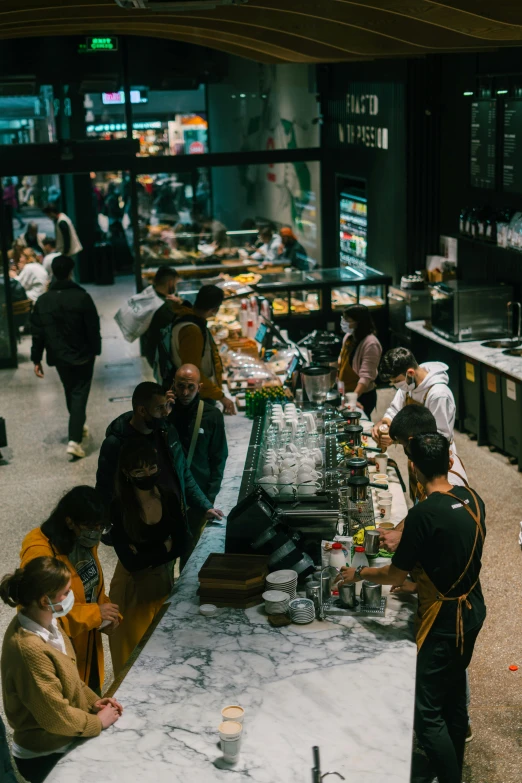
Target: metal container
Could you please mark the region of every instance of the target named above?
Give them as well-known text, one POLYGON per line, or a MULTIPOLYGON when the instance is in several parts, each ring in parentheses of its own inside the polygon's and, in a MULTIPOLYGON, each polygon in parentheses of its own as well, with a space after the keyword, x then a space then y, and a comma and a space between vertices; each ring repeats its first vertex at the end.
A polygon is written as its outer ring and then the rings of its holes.
POLYGON ((380 608, 382 593, 382 586, 365 580, 362 584, 361 595, 362 601, 367 607, 380 608))
POLYGON ((332 577, 328 571, 323 571, 320 575, 319 579, 322 584, 322 591, 323 603, 329 600, 331 596, 331 583, 332 577))
POLYGON ((346 584, 338 584, 339 596, 339 600, 343 607, 351 609, 355 609, 357 605, 356 594, 356 583, 350 583, 346 584))
POLYGON ((354 457, 346 461, 346 465, 350 472, 352 476, 367 476, 368 471, 367 466, 368 466, 368 462, 366 458, 354 457))
POLYGON ((358 410, 356 411, 351 411, 343 410, 342 415, 346 426, 359 425, 359 422, 362 415, 362 412, 358 410))
POLYGON ((355 448, 361 446, 363 429, 363 427, 359 425, 347 425, 345 428, 345 435, 348 447, 355 448))
POLYGON ((316 612, 316 616, 319 609, 320 603, 320 584, 316 582, 307 580, 306 589, 306 597, 313 601, 316 612))
POLYGON ((365 533, 364 545, 365 547, 365 553, 369 555, 373 555, 378 554, 380 547, 380 535, 379 531, 375 530, 366 530, 365 533))
POLYGON ((348 485, 350 488, 350 498, 353 503, 357 503, 362 501, 366 501, 368 496, 368 492, 369 480, 367 476, 351 476, 348 481, 348 485))

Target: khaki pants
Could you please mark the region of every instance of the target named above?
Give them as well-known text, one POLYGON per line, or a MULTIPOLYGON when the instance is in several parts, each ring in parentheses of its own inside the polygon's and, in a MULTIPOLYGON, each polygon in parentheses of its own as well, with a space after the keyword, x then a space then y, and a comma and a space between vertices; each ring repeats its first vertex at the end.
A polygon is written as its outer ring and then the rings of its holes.
POLYGON ((109 636, 109 641, 112 661, 115 677, 122 670, 133 651, 146 632, 170 593, 173 583, 173 562, 151 569, 130 573, 118 561, 111 583, 109 596, 111 601, 119 606, 119 611, 123 616, 123 620, 116 630, 109 636))

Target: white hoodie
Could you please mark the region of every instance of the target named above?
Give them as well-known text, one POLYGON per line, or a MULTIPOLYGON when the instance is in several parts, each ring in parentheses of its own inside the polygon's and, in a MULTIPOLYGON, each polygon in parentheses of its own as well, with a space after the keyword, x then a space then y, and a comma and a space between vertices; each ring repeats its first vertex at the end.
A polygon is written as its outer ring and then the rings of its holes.
POLYGON ((424 405, 435 417, 438 431, 452 442, 453 439, 456 408, 453 394, 448 386, 448 366, 441 362, 426 362, 418 366, 428 371, 428 375, 424 379, 411 393, 402 390, 398 390, 383 418, 392 421, 395 416, 405 405, 407 396, 411 396, 416 402, 424 405))

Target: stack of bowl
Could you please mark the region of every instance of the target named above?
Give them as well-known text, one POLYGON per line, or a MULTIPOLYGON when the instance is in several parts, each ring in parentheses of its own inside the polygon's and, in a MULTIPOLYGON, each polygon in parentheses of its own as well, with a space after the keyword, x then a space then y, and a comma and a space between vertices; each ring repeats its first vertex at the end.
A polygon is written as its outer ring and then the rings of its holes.
POLYGON ((285 614, 288 610, 290 599, 289 594, 280 590, 268 590, 263 593, 262 597, 265 603, 265 610, 267 615, 272 615, 285 614))

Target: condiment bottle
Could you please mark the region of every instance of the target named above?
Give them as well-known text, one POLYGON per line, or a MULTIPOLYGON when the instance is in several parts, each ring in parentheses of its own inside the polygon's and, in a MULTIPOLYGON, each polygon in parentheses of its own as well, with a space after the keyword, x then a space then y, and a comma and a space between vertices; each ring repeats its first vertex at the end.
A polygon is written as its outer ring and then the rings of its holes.
POLYGON ((359 566, 368 567, 369 563, 368 559, 366 555, 364 546, 356 546, 354 555, 352 559, 351 566, 353 568, 358 568, 359 566))
POLYGON ((342 545, 340 542, 334 542, 330 554, 330 565, 339 569, 346 566, 346 560, 342 545))

